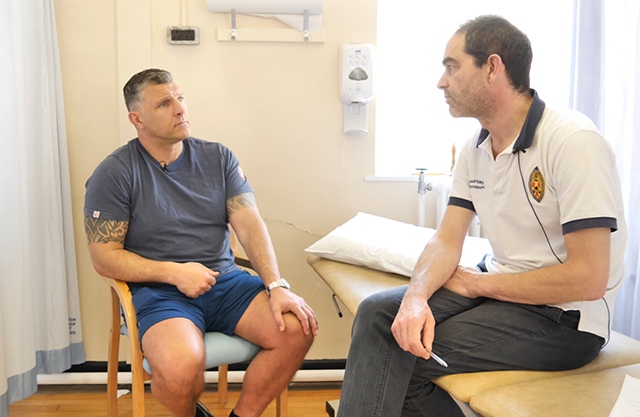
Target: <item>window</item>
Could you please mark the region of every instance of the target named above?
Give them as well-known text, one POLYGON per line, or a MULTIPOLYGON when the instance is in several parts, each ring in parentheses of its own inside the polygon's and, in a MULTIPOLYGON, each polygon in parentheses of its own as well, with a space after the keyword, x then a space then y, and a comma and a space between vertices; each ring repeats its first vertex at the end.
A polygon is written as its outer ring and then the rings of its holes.
POLYGON ((533 50, 531 85, 549 106, 564 108, 569 107, 574 2, 569 0, 540 0, 527 5, 511 0, 460 0, 456 2, 417 2, 413 0, 378 0, 378 20, 376 72, 376 114, 375 175, 383 177, 407 177, 415 173, 415 168, 426 168, 431 172, 449 172, 452 160, 451 149, 454 144, 458 149, 480 126, 475 119, 451 117, 442 92, 436 87, 443 70, 441 62, 446 44, 461 23, 483 14, 497 14, 503 16, 529 36, 533 50))

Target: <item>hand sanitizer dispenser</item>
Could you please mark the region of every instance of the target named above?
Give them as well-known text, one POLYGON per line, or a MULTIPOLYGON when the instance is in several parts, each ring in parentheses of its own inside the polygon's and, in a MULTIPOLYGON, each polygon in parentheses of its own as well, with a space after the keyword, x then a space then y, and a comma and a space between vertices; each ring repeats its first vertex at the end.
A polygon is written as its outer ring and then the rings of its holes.
POLYGON ((343 103, 343 132, 355 136, 362 136, 368 134, 368 104, 373 97, 373 78, 374 50, 372 44, 355 44, 348 43, 340 45, 339 84, 340 98, 343 103))

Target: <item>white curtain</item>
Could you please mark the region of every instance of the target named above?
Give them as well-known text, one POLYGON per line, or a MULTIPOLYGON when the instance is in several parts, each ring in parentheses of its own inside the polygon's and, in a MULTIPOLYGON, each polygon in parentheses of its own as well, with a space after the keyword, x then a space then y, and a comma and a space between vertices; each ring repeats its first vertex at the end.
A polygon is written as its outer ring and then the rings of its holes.
POLYGON ((615 149, 622 186, 629 237, 625 256, 626 280, 618 295, 613 315, 613 329, 640 340, 640 265, 638 261, 640 252, 640 59, 640 0, 619 0, 615 1, 593 0, 575 0, 575 28, 571 103, 572 107, 588 115, 604 133, 615 149))
POLYGON ((0 416, 7 417, 9 404, 33 394, 37 389, 37 374, 59 373, 84 360, 72 223, 70 189, 59 59, 53 4, 53 0, 1 0, 0 6, 0 110, 2 125, 0 136, 1 161, 0 188, 0 416))
POLYGON ((606 40, 606 54, 604 58, 605 78, 605 132, 614 144, 622 183, 626 214, 629 230, 629 239, 625 256, 626 268, 626 281, 619 294, 614 313, 614 329, 640 340, 640 265, 639 261, 640 249, 640 0, 621 0, 614 2, 606 2, 605 11, 605 23, 609 36, 606 40))

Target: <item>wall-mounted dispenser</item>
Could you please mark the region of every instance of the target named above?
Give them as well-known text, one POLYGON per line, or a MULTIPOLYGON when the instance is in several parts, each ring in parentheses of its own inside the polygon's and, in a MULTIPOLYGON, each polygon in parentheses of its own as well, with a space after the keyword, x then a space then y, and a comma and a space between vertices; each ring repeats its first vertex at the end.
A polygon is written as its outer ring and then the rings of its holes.
POLYGON ((356 44, 348 43, 340 45, 339 76, 339 91, 343 109, 343 132, 355 136, 362 136, 368 134, 368 103, 373 99, 374 85, 373 78, 374 56, 374 47, 370 44, 356 44))

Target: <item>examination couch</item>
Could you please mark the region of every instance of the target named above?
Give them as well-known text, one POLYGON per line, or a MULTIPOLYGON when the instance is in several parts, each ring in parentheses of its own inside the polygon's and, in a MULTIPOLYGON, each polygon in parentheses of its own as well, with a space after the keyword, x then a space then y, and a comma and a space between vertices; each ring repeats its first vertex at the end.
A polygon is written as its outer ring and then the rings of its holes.
MULTIPOLYGON (((497 371, 449 375, 433 381, 448 392, 460 405, 466 416, 503 417, 608 417, 616 401, 626 375, 640 379, 640 342, 612 331, 609 342, 594 361, 583 367, 574 370, 554 372, 530 371, 497 371)), ((309 248, 308 263, 339 299, 354 317, 361 301, 370 295, 383 290, 408 283, 407 274, 432 231, 374 216, 360 213, 356 217, 338 228, 309 248)), ((477 257, 477 252, 488 249, 487 243, 476 238, 464 243, 468 247, 461 263, 477 257)), ((326 406, 330 417, 340 405, 337 399, 326 406)))

